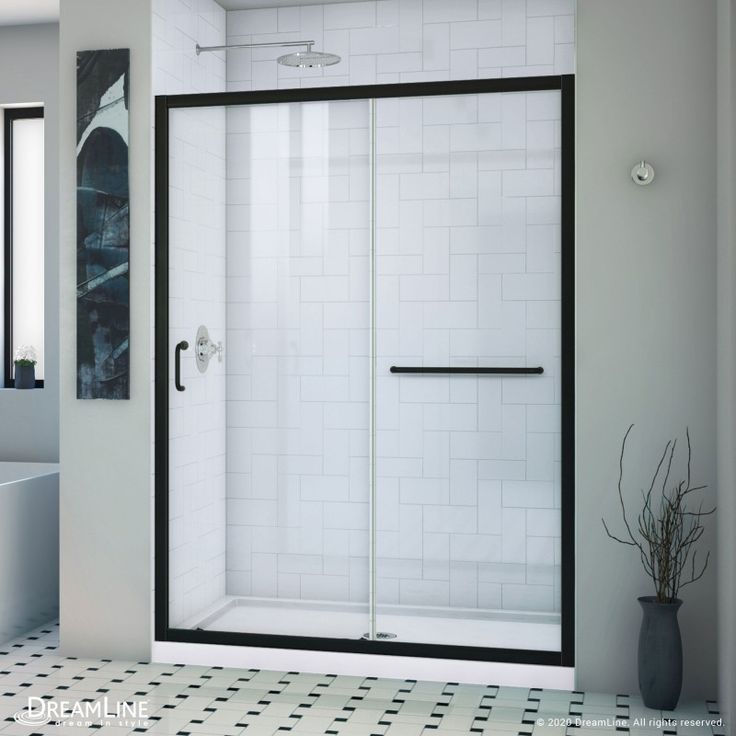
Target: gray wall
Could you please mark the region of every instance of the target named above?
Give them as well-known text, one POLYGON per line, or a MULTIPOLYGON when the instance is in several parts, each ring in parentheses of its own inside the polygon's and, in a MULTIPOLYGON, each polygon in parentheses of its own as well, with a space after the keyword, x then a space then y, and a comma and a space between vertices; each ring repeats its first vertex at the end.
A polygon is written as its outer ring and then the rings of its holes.
POLYGON ((151 337, 152 180, 151 169, 152 100, 151 93, 151 0, 65 0, 61 5, 59 70, 60 76, 60 134, 61 344, 61 486, 60 490, 61 590, 61 651, 78 656, 106 656, 127 659, 147 658, 151 649, 151 454, 151 404, 152 382, 151 337), (130 167, 131 397, 129 401, 80 401, 76 400, 75 341, 75 183, 76 54, 77 50, 126 47, 131 49, 130 120, 130 167))
POLYGON ((58 266, 59 253, 58 218, 58 25, 31 25, 0 27, 0 105, 27 102, 43 102, 45 106, 45 384, 44 390, 22 391, 0 389, 0 460, 57 461, 59 456, 59 381, 58 266))
MULTIPOLYGON (((707 499, 715 501, 715 382, 716 184, 715 3, 689 0, 583 0, 578 3, 577 34, 577 536, 577 676, 580 689, 615 692, 637 692, 636 651, 641 612, 635 597, 652 592, 635 552, 605 538, 600 518, 620 521, 616 493, 618 451, 627 425, 636 423, 625 475, 633 503, 666 439, 690 429, 694 451, 694 478, 709 484, 707 499), (630 167, 643 156, 654 164, 658 176, 651 187, 637 188, 629 178, 630 167)), ((716 696, 715 564, 704 579, 681 592, 685 602, 680 613, 684 642, 686 696, 716 696)), ((712 522, 702 546, 715 552, 715 536, 712 522)))
POLYGON ((733 532, 736 522, 736 419, 734 411, 736 404, 736 216, 734 212, 736 201, 736 2, 732 0, 718 0, 718 73, 717 77, 718 113, 718 349, 717 357, 718 375, 718 500, 719 620, 718 625, 719 647, 719 701, 721 710, 731 724, 736 724, 736 538, 733 532))

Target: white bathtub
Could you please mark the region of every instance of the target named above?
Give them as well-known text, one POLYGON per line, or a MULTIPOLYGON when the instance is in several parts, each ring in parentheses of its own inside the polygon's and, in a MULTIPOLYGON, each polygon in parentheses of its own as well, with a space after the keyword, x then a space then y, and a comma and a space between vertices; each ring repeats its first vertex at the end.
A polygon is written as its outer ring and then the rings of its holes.
POLYGON ((4 642, 58 616, 59 584, 59 500, 58 465, 50 463, 0 462, 0 642, 4 642))

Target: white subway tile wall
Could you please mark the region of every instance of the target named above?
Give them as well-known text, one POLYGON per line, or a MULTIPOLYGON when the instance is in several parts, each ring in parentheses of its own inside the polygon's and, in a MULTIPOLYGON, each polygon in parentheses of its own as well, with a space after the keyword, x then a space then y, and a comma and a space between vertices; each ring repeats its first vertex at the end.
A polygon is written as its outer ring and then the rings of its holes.
POLYGON ((170 480, 170 621, 173 626, 179 625, 225 596, 226 450, 226 366, 213 359, 206 373, 199 373, 195 363, 195 336, 199 325, 206 325, 213 340, 224 340, 226 324, 225 137, 225 110, 206 109, 172 109, 170 116, 170 278, 169 321, 170 351, 180 340, 186 340, 190 348, 181 354, 183 393, 174 389, 172 359, 169 392, 170 403, 169 456, 170 480))
MULTIPOLYGON (((560 236, 559 223, 560 93, 538 93, 379 100, 377 104, 377 394, 378 602, 382 604, 559 612, 560 236), (544 366, 542 377, 415 376, 389 374, 390 365, 544 366), (547 200, 544 218, 536 217, 538 199, 547 200), (528 316, 529 303, 545 309, 528 316)), ((228 382, 228 593, 243 596, 365 602, 367 594, 368 304, 368 107, 364 101, 230 108, 228 115, 228 382)))
MULTIPOLYGON (((380 101, 378 105, 379 184, 378 332, 378 601, 387 604, 557 612, 559 608, 559 96, 555 93, 380 101), (544 377, 500 379, 389 376, 387 366, 398 359, 437 364, 543 364, 544 377)), ((244 306, 254 324, 277 324, 278 307, 263 308, 232 292, 267 300, 277 293, 301 299, 301 320, 312 306, 317 336, 329 343, 345 367, 327 377, 317 361, 301 361, 300 400, 321 405, 308 419, 313 422, 312 462, 257 458, 260 487, 248 492, 271 495, 270 533, 258 528, 259 516, 229 507, 228 592, 238 595, 364 601, 367 590, 366 413, 353 399, 366 378, 365 341, 340 333, 365 325, 367 289, 367 264, 355 255, 355 238, 341 231, 364 217, 367 177, 343 175, 343 187, 312 179, 300 197, 328 203, 332 226, 339 229, 310 263, 303 256, 278 270, 262 257, 269 253, 289 254, 287 243, 272 236, 279 222, 277 174, 268 154, 277 144, 274 121, 249 148, 235 132, 246 111, 229 111, 229 264, 242 256, 234 253, 235 222, 246 216, 259 271, 247 282, 229 268, 228 324, 231 330, 244 324, 244 306), (287 461, 293 474, 309 472, 290 484, 294 509, 289 516, 278 517, 279 471, 287 461), (249 165, 260 170, 257 200, 233 172, 249 165), (310 561, 295 569, 291 556, 281 564, 285 546, 310 561), (278 274, 288 274, 300 287, 285 291, 278 274)), ((275 64, 280 49, 228 51, 228 89, 340 85, 573 72, 574 8, 573 2, 445 2, 429 0, 380 0, 368 2, 228 12, 228 44, 307 38, 343 57, 341 64, 321 70, 293 70, 275 64)), ((229 410, 229 451, 240 448, 238 463, 249 464, 240 441, 255 442, 229 410)), ((253 376, 277 396, 277 360, 271 355, 269 368, 253 365, 253 376)), ((246 401, 257 402, 256 383, 244 389, 230 370, 229 392, 247 392, 246 401)), ((365 110, 356 107, 352 140, 365 134, 365 110)), ((301 230, 323 223, 302 205, 301 230)))
POLYGON ((223 54, 210 54, 196 55, 195 45, 220 45, 226 42, 226 11, 214 0, 153 0, 152 8, 153 36, 153 86, 155 95, 225 91, 226 82, 226 62, 223 54))
POLYGON ((232 44, 284 40, 314 40, 316 49, 337 53, 343 58, 339 64, 322 69, 300 70, 275 64, 275 59, 286 51, 278 48, 227 51, 227 82, 229 90, 238 90, 430 81, 456 79, 563 74, 574 72, 574 0, 369 0, 361 2, 231 11, 227 15, 227 41, 232 44))
MULTIPOLYGON (((255 106, 228 109, 228 229, 227 314, 228 430, 227 587, 229 595, 366 603, 368 595, 368 261, 369 206, 368 132, 369 106, 367 100, 255 106)), ((285 609, 284 616, 301 617, 299 609, 285 609)))
MULTIPOLYGON (((241 108, 181 112, 172 141, 172 345, 206 323, 217 340, 224 334, 227 376, 215 363, 204 377, 194 371, 191 351, 184 361, 186 394, 172 393, 171 616, 174 626, 190 620, 224 595, 366 603, 368 590, 367 388, 368 306, 368 103, 352 102, 241 108)), ((555 93, 379 101, 377 146, 379 155, 377 295, 378 341, 378 599, 381 604, 559 612, 559 100, 555 93), (388 375, 389 364, 408 361, 430 364, 541 364, 546 374, 530 378, 417 377, 388 375)), ((574 72, 574 0, 385 0, 224 12, 213 0, 154 0, 154 89, 166 93, 383 83, 568 73, 574 72), (340 64, 320 70, 294 70, 274 63, 284 49, 237 50, 194 55, 194 45, 303 39, 343 56, 340 64)))
MULTIPOLYGON (((173 359, 171 365, 169 393, 171 406, 169 455, 170 473, 170 625, 182 626, 225 596, 226 504, 226 378, 224 366, 214 362, 206 374, 199 374, 194 363, 194 340, 198 325, 206 324, 215 340, 224 338, 225 322, 226 224, 225 111, 221 109, 172 110, 170 121, 170 303, 169 318, 171 355, 177 341, 187 340, 191 348, 182 354, 183 393, 173 389, 173 359)), ((226 12, 213 0, 155 0, 153 10, 153 81, 155 94, 221 91, 225 90, 225 60, 214 55, 195 56, 195 43, 224 43, 226 12)))

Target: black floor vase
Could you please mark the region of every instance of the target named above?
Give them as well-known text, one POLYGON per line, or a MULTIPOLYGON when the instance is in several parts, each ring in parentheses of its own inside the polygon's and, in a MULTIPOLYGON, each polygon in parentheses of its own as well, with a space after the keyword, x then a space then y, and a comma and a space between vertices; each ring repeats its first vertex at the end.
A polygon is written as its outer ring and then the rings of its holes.
POLYGON ((676 707, 680 694, 682 682, 682 648, 680 631, 677 616, 682 600, 676 599, 671 603, 659 603, 654 596, 638 597, 643 613, 638 649, 638 674, 640 691, 645 705, 650 708, 660 710, 672 710, 676 707))

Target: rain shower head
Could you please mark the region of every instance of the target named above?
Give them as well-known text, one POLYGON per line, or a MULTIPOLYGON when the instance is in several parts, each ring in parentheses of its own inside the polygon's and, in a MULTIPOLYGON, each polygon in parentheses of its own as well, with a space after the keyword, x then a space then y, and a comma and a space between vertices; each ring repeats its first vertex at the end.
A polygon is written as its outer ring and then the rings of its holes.
POLYGON ((278 57, 277 62, 282 65, 290 67, 303 68, 319 68, 336 64, 341 61, 341 56, 327 52, 311 51, 311 44, 307 51, 301 51, 295 52, 278 57))
POLYGON ((319 68, 336 64, 341 61, 341 57, 335 54, 311 50, 314 44, 313 40, 301 41, 269 42, 242 44, 233 44, 203 47, 196 43, 195 50, 197 55, 203 52, 208 52, 235 49, 247 49, 271 47, 290 47, 301 46, 306 47, 306 51, 300 51, 287 54, 278 57, 277 62, 285 66, 299 68, 319 68))

